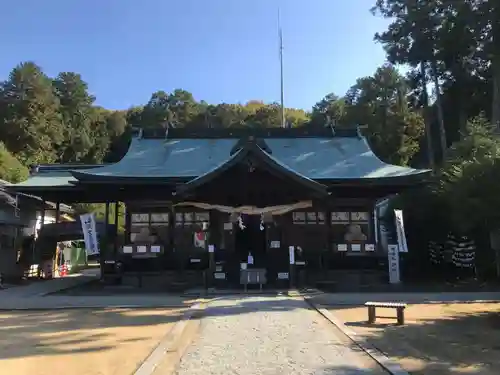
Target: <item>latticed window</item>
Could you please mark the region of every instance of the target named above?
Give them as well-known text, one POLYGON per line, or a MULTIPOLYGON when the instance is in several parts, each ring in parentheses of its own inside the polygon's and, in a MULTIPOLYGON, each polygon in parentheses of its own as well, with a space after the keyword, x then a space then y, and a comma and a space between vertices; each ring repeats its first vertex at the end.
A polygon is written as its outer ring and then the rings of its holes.
POLYGON ((331 213, 332 236, 334 244, 349 245, 346 247, 339 248, 340 251, 348 251, 346 250, 361 251, 365 248, 363 245, 369 241, 370 237, 370 223, 371 217, 370 212, 364 211, 355 211, 351 212, 347 211, 337 211, 331 213))
POLYGON ((317 211, 296 211, 298 212, 293 212, 292 217, 294 225, 295 224, 301 225, 302 224, 324 224, 325 222, 325 213, 320 211, 316 212, 317 211))
POLYGON ((175 225, 178 226, 189 227, 187 226, 197 225, 201 226, 204 222, 209 223, 210 219, 209 212, 177 212, 175 215, 175 225))
POLYGON ((161 213, 131 213, 131 222, 130 239, 132 243, 151 243, 166 242, 168 239, 168 234, 170 214, 166 212, 161 213))

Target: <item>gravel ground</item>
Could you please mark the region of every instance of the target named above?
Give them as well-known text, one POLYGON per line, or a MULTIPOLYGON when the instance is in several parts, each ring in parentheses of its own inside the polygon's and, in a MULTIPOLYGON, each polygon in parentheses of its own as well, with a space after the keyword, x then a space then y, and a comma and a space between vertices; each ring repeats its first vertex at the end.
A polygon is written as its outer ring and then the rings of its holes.
POLYGON ((81 375, 130 375, 144 361, 155 347, 182 317, 183 310, 177 309, 72 309, 68 310, 0 312, 0 375, 51 375, 58 374, 81 375))
POLYGON ((202 328, 198 339, 188 350, 182 359, 177 370, 176 375, 216 374, 221 375, 304 375, 308 374, 321 375, 331 374, 344 375, 370 374, 375 375, 387 374, 366 354, 353 346, 347 338, 315 311, 311 310, 302 299, 286 297, 225 297, 211 303, 206 309, 202 323, 202 328))

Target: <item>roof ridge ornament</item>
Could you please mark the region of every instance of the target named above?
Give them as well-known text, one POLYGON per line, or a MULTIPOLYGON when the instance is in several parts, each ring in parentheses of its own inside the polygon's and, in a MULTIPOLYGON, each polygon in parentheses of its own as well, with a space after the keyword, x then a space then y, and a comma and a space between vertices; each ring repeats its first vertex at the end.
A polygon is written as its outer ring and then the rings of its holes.
POLYGON ((263 151, 269 154, 272 154, 272 149, 268 145, 265 140, 266 139, 256 137, 252 135, 248 135, 240 138, 233 147, 230 152, 231 156, 242 149, 247 147, 251 147, 255 146, 259 147, 263 151))
POLYGON ((356 130, 358 139, 359 138, 365 138, 363 134, 362 133, 362 129, 364 129, 368 127, 367 125, 358 125, 360 124, 356 125, 356 130))
POLYGON ((332 132, 332 136, 334 136, 336 135, 335 128, 335 120, 331 118, 331 116, 330 115, 326 115, 327 120, 326 122, 326 126, 330 128, 332 132))

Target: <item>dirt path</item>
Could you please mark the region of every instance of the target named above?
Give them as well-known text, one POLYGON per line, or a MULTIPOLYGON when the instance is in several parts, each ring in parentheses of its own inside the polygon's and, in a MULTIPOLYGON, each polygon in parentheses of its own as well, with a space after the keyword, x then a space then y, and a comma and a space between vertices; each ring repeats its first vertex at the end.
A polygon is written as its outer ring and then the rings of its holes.
POLYGON ((181 317, 182 309, 162 309, 102 309, 90 310, 86 309, 28 312, 0 312, 0 373, 22 375, 49 375, 60 374, 83 375, 131 375, 140 364, 181 317))
POLYGON ((328 309, 347 326, 346 327, 355 333, 358 340, 366 341, 399 362, 401 366, 413 375, 461 375, 465 374, 484 375, 500 375, 500 346, 497 341, 500 336, 500 303, 452 303, 450 304, 420 304, 410 305, 406 310, 406 326, 395 326, 395 312, 391 309, 377 309, 378 318, 375 324, 367 324, 367 312, 365 307, 345 306, 333 306, 328 309))

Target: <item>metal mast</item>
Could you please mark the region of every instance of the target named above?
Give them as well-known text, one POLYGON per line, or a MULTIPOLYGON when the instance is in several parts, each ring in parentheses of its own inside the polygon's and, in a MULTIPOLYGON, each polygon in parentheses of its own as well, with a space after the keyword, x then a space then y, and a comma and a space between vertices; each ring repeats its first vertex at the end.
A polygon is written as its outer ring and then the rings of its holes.
POLYGON ((283 128, 287 127, 286 123, 284 103, 284 84, 283 61, 283 39, 280 18, 280 11, 278 7, 278 21, 279 43, 279 47, 280 69, 280 96, 281 104, 280 102, 281 108, 281 127, 283 128))

